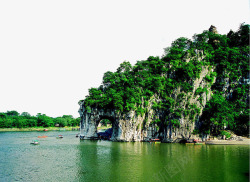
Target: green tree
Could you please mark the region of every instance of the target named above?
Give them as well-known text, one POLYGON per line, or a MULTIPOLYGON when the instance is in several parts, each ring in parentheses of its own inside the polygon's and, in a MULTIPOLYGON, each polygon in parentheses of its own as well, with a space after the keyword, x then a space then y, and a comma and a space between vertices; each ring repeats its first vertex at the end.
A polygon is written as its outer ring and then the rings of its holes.
POLYGON ((30 117, 31 115, 27 112, 23 112, 22 111, 21 116, 30 117))
POLYGON ((19 116, 19 113, 17 111, 11 110, 13 111, 7 111, 6 115, 7 114, 9 116, 19 116))
POLYGON ((51 117, 46 116, 45 114, 41 114, 39 113, 37 120, 37 126, 49 127, 54 126, 54 123, 51 117))

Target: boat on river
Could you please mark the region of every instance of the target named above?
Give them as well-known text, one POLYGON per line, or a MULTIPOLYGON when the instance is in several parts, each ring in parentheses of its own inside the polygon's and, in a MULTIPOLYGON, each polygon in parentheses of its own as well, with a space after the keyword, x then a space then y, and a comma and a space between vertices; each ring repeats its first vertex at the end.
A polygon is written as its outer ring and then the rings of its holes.
POLYGON ((184 144, 188 145, 193 145, 195 143, 190 142, 188 142, 184 144))
POLYGON ((55 137, 59 139, 63 138, 63 136, 62 135, 58 135, 58 137, 55 137))
POLYGON ((34 145, 38 145, 39 144, 38 140, 35 140, 30 143, 30 144, 34 145))
POLYGON ((160 139, 156 138, 152 138, 148 141, 150 142, 159 143, 161 143, 160 139))
POLYGON ((189 139, 187 140, 186 140, 185 144, 194 144, 194 139, 189 139))
POLYGON ((206 143, 204 142, 200 142, 196 143, 193 144, 197 145, 204 145, 206 143))
POLYGON ((38 138, 47 138, 47 136, 38 136, 38 138))
POLYGON ((195 145, 202 145, 206 143, 199 140, 195 139, 194 142, 195 145))

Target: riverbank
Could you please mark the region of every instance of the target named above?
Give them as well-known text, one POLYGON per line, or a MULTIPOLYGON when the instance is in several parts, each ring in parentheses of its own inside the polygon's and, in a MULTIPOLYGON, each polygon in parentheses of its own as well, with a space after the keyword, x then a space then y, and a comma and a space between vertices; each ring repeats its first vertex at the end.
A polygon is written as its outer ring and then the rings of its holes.
POLYGON ((205 144, 210 145, 250 145, 250 139, 246 138, 242 138, 241 140, 214 140, 206 141, 205 144))
MULTIPOLYGON (((26 128, 0 128, 0 132, 10 132, 27 131, 45 131, 43 130, 52 131, 73 131, 71 130, 79 131, 79 127, 30 127, 26 128)), ((104 129, 108 129, 111 127, 102 126, 97 128, 99 130, 104 129)))

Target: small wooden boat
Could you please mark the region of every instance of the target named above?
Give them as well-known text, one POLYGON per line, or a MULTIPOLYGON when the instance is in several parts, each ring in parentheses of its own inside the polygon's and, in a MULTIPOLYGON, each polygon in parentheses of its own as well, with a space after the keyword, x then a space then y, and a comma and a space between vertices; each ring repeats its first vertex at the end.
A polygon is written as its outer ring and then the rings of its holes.
POLYGON ((38 136, 38 138, 47 138, 47 136, 38 136))
POLYGON ((205 143, 201 141, 196 139, 195 141, 194 139, 194 144, 197 145, 201 145, 205 144, 205 143))
POLYGON ((156 138, 154 139, 150 139, 149 142, 160 142, 160 139, 156 138))
POLYGON ((197 145, 204 145, 206 143, 204 142, 198 142, 193 144, 197 145))
POLYGON ((39 144, 38 140, 35 140, 30 143, 30 144, 37 145, 39 144))
POLYGON ((188 142, 184 144, 188 145, 193 145, 195 143, 188 142))
POLYGON ((58 137, 55 137, 60 139, 64 137, 62 135, 58 135, 58 137))
POLYGON ((48 131, 48 129, 44 129, 44 131, 48 131))

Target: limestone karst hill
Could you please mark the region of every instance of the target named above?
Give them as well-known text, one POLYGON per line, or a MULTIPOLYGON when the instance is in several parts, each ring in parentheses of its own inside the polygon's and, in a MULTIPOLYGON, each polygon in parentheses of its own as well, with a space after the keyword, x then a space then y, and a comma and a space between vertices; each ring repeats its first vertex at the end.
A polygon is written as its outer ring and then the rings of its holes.
POLYGON ((139 61, 133 66, 128 62, 123 62, 116 72, 105 72, 103 79, 103 84, 98 88, 93 88, 89 89, 89 95, 83 100, 79 101, 80 107, 79 111, 81 118, 81 133, 87 138, 97 137, 97 125, 103 119, 110 119, 113 129, 111 140, 118 141, 142 141, 153 137, 157 137, 167 142, 176 142, 188 139, 197 134, 203 137, 207 137, 210 135, 225 135, 229 137, 227 130, 231 130, 240 135, 248 135, 249 98, 249 25, 242 24, 236 32, 231 31, 226 35, 219 35, 215 26, 211 26, 208 30, 204 31, 200 34, 195 34, 192 40, 182 37, 174 41, 171 46, 165 49, 165 54, 160 58, 151 56, 147 60, 139 61))

